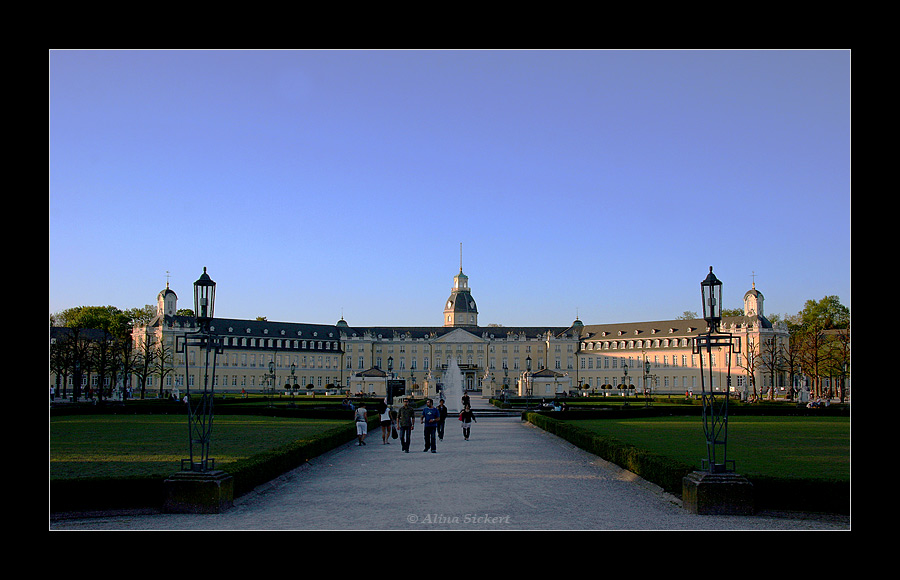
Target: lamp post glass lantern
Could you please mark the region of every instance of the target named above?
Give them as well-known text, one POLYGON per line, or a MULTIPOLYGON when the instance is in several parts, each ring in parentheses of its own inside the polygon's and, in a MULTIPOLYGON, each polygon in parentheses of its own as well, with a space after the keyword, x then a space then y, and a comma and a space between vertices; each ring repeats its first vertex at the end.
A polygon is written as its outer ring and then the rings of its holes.
POLYGON ((722 282, 714 275, 712 266, 710 266, 709 273, 706 278, 701 284, 701 292, 703 313, 703 317, 709 325, 711 333, 716 331, 721 320, 722 312, 722 282))
POLYGON ((213 318, 214 314, 215 290, 216 284, 208 275, 205 266, 202 275, 194 284, 194 309, 195 315, 199 323, 204 324, 208 324, 209 320, 213 318))

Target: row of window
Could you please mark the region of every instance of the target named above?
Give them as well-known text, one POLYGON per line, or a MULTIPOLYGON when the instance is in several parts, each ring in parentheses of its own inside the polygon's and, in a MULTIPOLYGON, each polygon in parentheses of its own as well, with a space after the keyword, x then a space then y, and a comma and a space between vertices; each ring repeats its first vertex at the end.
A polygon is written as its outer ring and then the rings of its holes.
MULTIPOLYGON (((635 358, 631 356, 625 357, 596 356, 594 357, 584 356, 579 358, 581 370, 604 369, 630 368, 639 370, 644 363, 644 359, 639 356, 635 358)), ((654 355, 650 361, 653 368, 682 367, 698 367, 700 354, 682 354, 680 355, 654 355)), ((724 353, 724 364, 730 364, 734 366, 741 366, 742 359, 740 353, 724 353)), ((717 367, 718 358, 716 353, 712 353, 710 361, 712 367, 717 367)))
MULTIPOLYGON (((278 369, 288 368, 292 365, 299 369, 312 368, 325 369, 340 368, 340 355, 259 354, 242 352, 223 354, 220 360, 223 367, 268 368, 269 363, 274 361, 278 369)), ((644 362, 643 357, 580 356, 580 370, 603 370, 625 368, 635 369, 639 372, 644 362)), ((698 367, 700 354, 662 355, 653 354, 651 361, 653 368, 684 367, 698 367)), ((525 361, 519 357, 513 357, 511 366, 508 357, 502 358, 498 367, 496 357, 489 357, 489 370, 507 369, 514 372, 525 370, 525 361)), ((369 366, 364 355, 354 357, 348 354, 345 358, 345 368, 351 370, 355 359, 357 370, 365 370, 369 366)), ((471 354, 464 356, 457 352, 456 364, 474 366, 476 362, 475 356, 471 354)), ((724 353, 724 364, 741 365, 741 354, 724 353)), ((402 371, 407 370, 407 360, 405 356, 399 356, 394 362, 393 370, 402 371)), ((561 357, 557 355, 552 362, 554 370, 563 370, 563 362, 561 357)), ((418 370, 419 357, 410 357, 408 370, 418 370)), ((428 371, 430 367, 430 356, 422 356, 422 371, 428 371)), ((383 357, 376 355, 373 367, 386 368, 383 357)), ((565 370, 572 370, 574 358, 570 356, 566 359, 565 370)), ((718 355, 713 352, 711 360, 711 367, 718 366, 718 355)), ((189 351, 189 360, 191 365, 195 365, 195 351, 189 351)), ((484 357, 477 356, 477 367, 484 367, 484 357)), ((445 364, 449 364, 454 355, 448 352, 445 364)), ((531 370, 539 370, 539 365, 535 360, 531 370)), ((436 364, 443 364, 440 357, 435 357, 436 364)), ((183 364, 183 358, 179 357, 178 363, 183 364)))
POLYGON ((252 337, 230 337, 226 336, 222 338, 223 347, 237 347, 260 348, 283 350, 327 350, 340 351, 340 343, 336 341, 309 340, 291 339, 256 338, 252 337))
MULTIPOLYGON (((242 353, 225 353, 219 357, 217 363, 224 367, 257 368, 267 369, 270 362, 274 362, 277 369, 289 369, 293 364, 295 368, 337 369, 340 365, 340 355, 308 355, 286 354, 259 354, 240 352, 242 353)), ((197 351, 189 349, 188 354, 189 365, 193 367, 196 363, 197 351)), ((179 367, 184 365, 184 354, 177 354, 175 363, 179 367)))
POLYGON ((691 339, 687 338, 682 338, 662 339, 656 338, 656 339, 617 341, 588 341, 582 343, 582 350, 603 350, 655 348, 687 347, 691 346, 691 339))
MULTIPOLYGON (((443 346, 439 344, 430 348, 436 354, 442 354, 444 348, 449 353, 455 350, 458 354, 464 351, 483 353, 485 352, 485 345, 481 344, 477 345, 477 349, 474 344, 466 344, 464 350, 463 345, 458 344, 454 346, 450 345, 443 346)), ((375 353, 385 352, 388 354, 394 354, 395 345, 389 344, 383 347, 381 344, 375 343, 375 353)), ((532 345, 525 345, 521 351, 526 354, 537 353, 543 353, 544 349, 540 345, 532 351, 532 345)), ((372 346, 364 344, 360 344, 356 346, 356 352, 367 352, 372 346)), ((401 354, 406 353, 407 346, 402 344, 396 345, 397 351, 401 354)), ((354 352, 354 345, 351 343, 344 343, 346 352, 350 353, 354 352)), ((418 351, 418 345, 411 345, 408 350, 415 355, 418 351)), ((492 344, 488 346, 488 352, 495 353, 498 346, 492 344)), ((520 345, 516 344, 512 346, 512 353, 520 353, 520 345)), ((501 353, 507 353, 509 346, 504 344, 499 347, 501 353)), ((567 352, 574 352, 574 344, 567 344, 567 352)), ((561 345, 557 343, 554 347, 555 352, 561 352, 561 345)), ((429 347, 423 347, 423 351, 428 350, 429 347)))
MULTIPOLYGON (((650 385, 651 391, 693 391, 699 389, 699 379, 696 375, 690 376, 667 376, 654 377, 650 385)), ((583 383, 590 389, 601 389, 608 386, 614 389, 621 388, 627 385, 636 389, 642 389, 646 387, 642 377, 620 377, 614 376, 609 378, 597 377, 586 377, 583 383)), ((743 388, 747 378, 742 375, 732 375, 732 385, 736 388, 743 388)), ((726 379, 714 375, 710 378, 712 382, 711 388, 715 390, 721 388, 726 379)))

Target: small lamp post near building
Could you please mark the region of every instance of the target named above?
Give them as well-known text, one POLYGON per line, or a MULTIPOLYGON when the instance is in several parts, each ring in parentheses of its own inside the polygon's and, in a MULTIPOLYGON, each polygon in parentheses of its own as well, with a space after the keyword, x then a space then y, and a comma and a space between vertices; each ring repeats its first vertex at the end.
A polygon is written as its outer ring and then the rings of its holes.
POLYGON ((295 393, 299 388, 297 381, 296 372, 296 364, 292 363, 290 367, 290 373, 291 379, 286 385, 287 388, 290 389, 291 395, 292 400, 295 393))
POLYGON ((744 515, 754 512, 752 483, 734 472, 734 460, 727 459, 728 392, 716 394, 713 385, 712 348, 727 349, 727 377, 730 384, 731 353, 740 352, 739 339, 731 334, 718 332, 722 317, 722 283, 715 275, 711 266, 708 275, 701 283, 703 314, 708 326, 707 332, 696 337, 693 342, 693 353, 699 354, 703 411, 702 416, 703 429, 706 438, 707 458, 701 461, 701 470, 694 472, 683 478, 683 506, 694 513, 716 515, 744 515), (704 370, 704 356, 707 362, 704 370))
POLYGON ((194 311, 198 329, 176 337, 176 352, 183 355, 185 363, 185 383, 189 433, 188 440, 189 458, 181 461, 182 470, 164 481, 165 494, 164 510, 171 513, 219 513, 228 509, 233 505, 233 477, 223 471, 215 469, 215 462, 209 455, 214 414, 214 396, 216 355, 222 352, 221 338, 214 333, 213 323, 216 284, 208 275, 204 266, 203 274, 194 284, 194 311), (201 388, 195 399, 192 395, 188 378, 190 357, 188 351, 189 346, 196 347, 202 360, 201 388))
POLYGON ((644 394, 646 401, 646 406, 650 406, 652 404, 651 395, 652 388, 651 387, 651 380, 650 373, 651 365, 649 360, 645 360, 644 365, 644 394))

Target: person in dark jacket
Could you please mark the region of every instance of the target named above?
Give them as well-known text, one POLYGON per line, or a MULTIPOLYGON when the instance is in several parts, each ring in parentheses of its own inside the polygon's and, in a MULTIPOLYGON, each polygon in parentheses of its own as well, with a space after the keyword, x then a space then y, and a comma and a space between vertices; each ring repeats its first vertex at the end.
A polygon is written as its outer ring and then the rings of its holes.
POLYGON ((468 442, 470 434, 471 422, 477 422, 473 413, 470 406, 466 405, 463 410, 460 414, 460 419, 462 422, 462 427, 464 438, 468 442))
POLYGON ((415 413, 415 409, 411 407, 409 398, 406 398, 399 410, 397 421, 398 429, 400 434, 401 446, 402 451, 409 453, 411 432, 414 427, 415 413))
POLYGON ((445 404, 444 399, 440 399, 439 403, 437 408, 439 412, 439 422, 437 428, 437 433, 438 439, 442 441, 443 439, 446 417, 447 417, 448 409, 445 404))

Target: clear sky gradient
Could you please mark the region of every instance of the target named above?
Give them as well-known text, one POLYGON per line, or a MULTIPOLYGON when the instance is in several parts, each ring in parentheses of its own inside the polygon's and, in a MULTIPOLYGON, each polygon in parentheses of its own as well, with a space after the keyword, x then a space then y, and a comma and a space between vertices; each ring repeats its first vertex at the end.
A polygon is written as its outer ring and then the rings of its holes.
POLYGON ((768 313, 796 314, 807 300, 836 294, 850 308, 850 52, 842 51, 59 51, 49 53, 49 293, 51 313, 81 305, 133 308, 152 303, 169 280, 181 307, 192 308, 192 284, 206 267, 217 285, 216 316, 333 324, 343 316, 351 325, 442 325, 442 309, 459 266, 459 244, 481 324, 567 326, 577 317, 587 324, 670 319, 701 308, 699 286, 711 265, 724 284, 725 307, 738 308, 754 277, 768 313))

